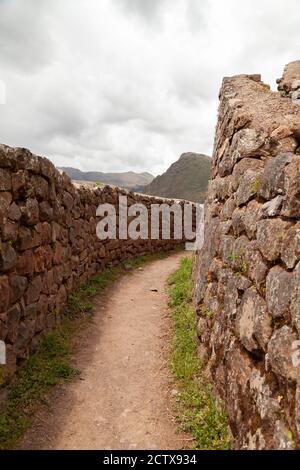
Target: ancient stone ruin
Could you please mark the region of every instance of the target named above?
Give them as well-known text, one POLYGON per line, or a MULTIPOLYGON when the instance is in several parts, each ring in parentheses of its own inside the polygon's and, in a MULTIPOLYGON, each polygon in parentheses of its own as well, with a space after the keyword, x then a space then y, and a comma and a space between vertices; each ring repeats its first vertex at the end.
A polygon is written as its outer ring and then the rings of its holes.
POLYGON ((7 363, 4 369, 6 377, 13 375, 18 364, 28 357, 29 353, 34 351, 43 332, 56 326, 60 321, 69 294, 88 278, 108 265, 117 264, 132 256, 172 249, 183 243, 185 239, 173 239, 175 225, 171 224, 171 240, 163 239, 161 232, 157 239, 120 240, 116 239, 102 241, 97 238, 96 231, 97 220, 96 213, 99 204, 110 203, 118 209, 119 195, 127 196, 129 206, 136 203, 142 203, 148 208, 152 204, 166 204, 170 207, 174 203, 183 205, 185 201, 176 201, 135 194, 116 188, 107 186, 100 188, 75 187, 67 175, 58 171, 48 159, 33 155, 27 149, 15 149, 0 144, 0 341, 5 342, 7 363))
POLYGON ((220 94, 220 103, 211 176, 205 209, 205 240, 203 249, 197 256, 194 276, 196 284, 195 297, 198 318, 199 352, 208 378, 214 383, 216 392, 224 402, 236 448, 253 449, 290 449, 300 447, 300 213, 300 89, 300 61, 286 67, 283 78, 279 82, 279 93, 270 91, 258 75, 243 75, 224 79, 220 94))

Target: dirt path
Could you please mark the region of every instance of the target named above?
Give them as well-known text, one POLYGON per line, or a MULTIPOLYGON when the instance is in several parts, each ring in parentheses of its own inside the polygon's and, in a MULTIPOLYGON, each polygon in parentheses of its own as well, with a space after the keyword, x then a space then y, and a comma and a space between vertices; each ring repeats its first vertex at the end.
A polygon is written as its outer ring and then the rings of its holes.
POLYGON ((82 371, 81 378, 54 393, 52 414, 39 413, 32 428, 25 437, 22 448, 35 449, 179 449, 188 447, 184 437, 176 434, 176 424, 171 414, 172 386, 166 363, 166 350, 170 323, 165 286, 168 277, 177 267, 182 254, 178 253, 167 258, 154 261, 134 272, 124 276, 104 295, 95 300, 95 315, 93 323, 84 333, 80 349, 76 355, 76 366, 82 371))

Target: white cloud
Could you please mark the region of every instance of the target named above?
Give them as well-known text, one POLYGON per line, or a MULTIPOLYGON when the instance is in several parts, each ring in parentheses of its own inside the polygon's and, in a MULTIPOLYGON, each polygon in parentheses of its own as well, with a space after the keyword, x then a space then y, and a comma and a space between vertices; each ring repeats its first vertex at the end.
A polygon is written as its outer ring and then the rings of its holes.
POLYGON ((265 81, 274 84, 286 62, 297 59, 299 40, 299 11, 296 0, 286 0, 283 14, 280 0, 253 0, 247 4, 236 0, 162 0, 63 0, 0 0, 0 78, 6 85, 6 105, 0 108, 0 141, 12 145, 24 146, 49 157, 58 165, 76 166, 84 170, 115 171, 136 170, 160 173, 184 151, 211 152, 216 118, 218 90, 223 76, 241 73, 262 73, 265 81))

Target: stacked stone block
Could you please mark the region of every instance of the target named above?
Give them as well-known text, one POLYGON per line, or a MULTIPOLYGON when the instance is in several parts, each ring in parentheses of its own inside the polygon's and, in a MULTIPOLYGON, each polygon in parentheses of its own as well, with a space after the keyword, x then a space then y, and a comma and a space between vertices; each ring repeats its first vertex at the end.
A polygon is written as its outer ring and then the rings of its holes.
POLYGON ((243 75, 224 79, 220 95, 219 117, 216 132, 211 179, 205 206, 205 245, 197 256, 194 275, 196 285, 194 296, 198 319, 199 352, 207 378, 214 383, 216 392, 224 402, 236 448, 257 449, 291 449, 300 447, 300 153, 300 107, 269 88, 256 76, 243 75))
MULTIPOLYGON (((127 196, 129 205, 141 202, 149 208, 152 203, 173 205, 174 201, 130 193, 124 190, 107 186, 102 188, 90 189, 83 187, 75 187, 67 175, 58 171, 49 160, 34 155, 26 149, 16 149, 1 145, 0 150, 0 340, 6 343, 7 364, 5 368, 5 375, 13 375, 18 364, 28 357, 31 351, 34 351, 43 332, 58 324, 69 294, 96 272, 102 270, 108 265, 117 264, 133 256, 164 250, 170 250, 182 244, 184 240, 163 240, 161 236, 158 240, 99 240, 96 235, 96 225, 99 220, 96 216, 97 207, 102 203, 114 204, 118 212, 119 195, 127 196)), ((180 204, 185 201, 175 201, 180 204)))

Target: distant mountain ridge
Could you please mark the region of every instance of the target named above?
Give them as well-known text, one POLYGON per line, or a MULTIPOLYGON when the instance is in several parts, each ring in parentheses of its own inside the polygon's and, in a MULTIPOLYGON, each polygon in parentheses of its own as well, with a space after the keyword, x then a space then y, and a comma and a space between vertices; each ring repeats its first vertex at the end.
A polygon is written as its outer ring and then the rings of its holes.
POLYGON ((205 155, 190 152, 182 155, 177 162, 173 163, 165 173, 157 177, 149 184, 144 188, 143 192, 148 195, 159 196, 169 198, 173 198, 184 199, 200 203, 204 202, 210 174, 211 162, 211 158, 205 155))
POLYGON ((77 169, 70 167, 60 167, 59 169, 63 171, 73 180, 95 182, 99 182, 104 184, 108 184, 124 188, 133 191, 140 191, 154 179, 154 176, 147 172, 140 173, 136 173, 132 171, 120 173, 113 173, 93 172, 95 171, 87 172, 83 172, 77 169))

